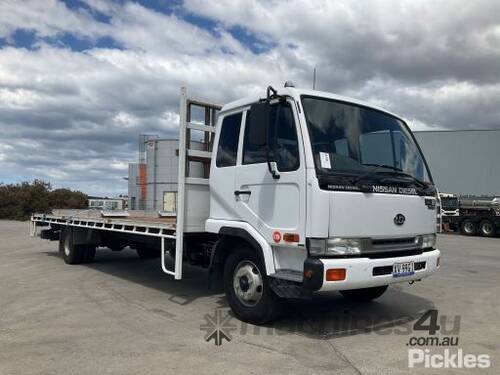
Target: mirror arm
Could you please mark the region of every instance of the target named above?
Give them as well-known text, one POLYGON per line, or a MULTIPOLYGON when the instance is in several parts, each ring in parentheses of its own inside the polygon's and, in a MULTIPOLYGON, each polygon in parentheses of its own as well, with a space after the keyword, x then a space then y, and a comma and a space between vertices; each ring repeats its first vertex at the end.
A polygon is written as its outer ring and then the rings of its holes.
MULTIPOLYGON (((275 161, 271 162, 270 153, 270 149, 269 138, 270 137, 266 136, 267 141, 266 146, 266 157, 267 161, 268 169, 273 178, 274 179, 278 179, 280 178, 280 174, 278 172, 277 168, 277 164, 275 161), (273 163, 274 165, 271 164, 273 163)), ((267 91, 267 98, 268 104, 272 98, 280 97, 277 92, 272 86, 268 86, 267 91), (272 91, 272 96, 271 94, 272 91)), ((269 126, 266 131, 269 132, 269 126)))
POLYGON ((267 89, 267 99, 268 101, 274 97, 278 96, 277 90, 272 87, 273 86, 268 86, 267 89), (272 96, 271 94, 272 91, 272 96))

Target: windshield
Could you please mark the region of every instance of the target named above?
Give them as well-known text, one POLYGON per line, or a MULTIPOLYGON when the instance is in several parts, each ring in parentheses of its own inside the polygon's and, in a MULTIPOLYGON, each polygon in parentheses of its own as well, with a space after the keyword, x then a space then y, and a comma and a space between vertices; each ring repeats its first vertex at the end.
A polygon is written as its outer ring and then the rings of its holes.
POLYGON ((455 197, 442 197, 441 200, 441 205, 442 209, 447 210, 454 210, 458 208, 458 199, 455 197))
POLYGON ((316 168, 318 175, 345 175, 366 176, 372 178, 384 177, 390 174, 405 174, 426 183, 432 182, 422 155, 415 141, 404 123, 395 117, 377 110, 353 104, 317 97, 303 96, 302 101, 312 146, 316 168))

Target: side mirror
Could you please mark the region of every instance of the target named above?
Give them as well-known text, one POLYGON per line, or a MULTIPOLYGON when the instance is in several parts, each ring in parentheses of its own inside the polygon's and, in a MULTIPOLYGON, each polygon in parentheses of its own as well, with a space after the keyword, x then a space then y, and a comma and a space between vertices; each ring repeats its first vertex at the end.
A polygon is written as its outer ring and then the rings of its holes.
POLYGON ((263 146, 267 145, 268 132, 269 124, 269 104, 266 100, 252 105, 249 112, 250 116, 249 128, 249 132, 248 134, 250 143, 259 146, 263 146))
POLYGON ((269 171, 274 179, 279 179, 280 177, 276 162, 270 160, 270 154, 268 140, 270 106, 269 103, 269 99, 252 105, 249 112, 250 117, 249 122, 249 132, 248 134, 250 143, 254 145, 263 147, 266 146, 266 150, 267 162, 269 171))

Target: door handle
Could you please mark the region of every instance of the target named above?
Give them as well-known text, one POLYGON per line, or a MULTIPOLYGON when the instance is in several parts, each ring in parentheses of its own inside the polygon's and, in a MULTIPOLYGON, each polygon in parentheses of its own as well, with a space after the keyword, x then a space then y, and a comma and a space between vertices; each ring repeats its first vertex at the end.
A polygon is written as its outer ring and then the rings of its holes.
POLYGON ((235 196, 245 195, 249 195, 249 196, 251 195, 251 191, 249 190, 238 190, 234 191, 234 193, 235 196))

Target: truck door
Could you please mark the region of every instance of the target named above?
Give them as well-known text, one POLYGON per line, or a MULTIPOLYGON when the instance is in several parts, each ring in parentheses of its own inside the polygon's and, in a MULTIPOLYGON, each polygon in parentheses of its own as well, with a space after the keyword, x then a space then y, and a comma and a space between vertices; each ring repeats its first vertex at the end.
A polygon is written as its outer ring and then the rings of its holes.
POLYGON ((238 220, 235 211, 234 191, 235 175, 237 159, 238 146, 240 138, 240 128, 242 120, 242 111, 226 114, 222 119, 216 140, 217 148, 215 158, 212 159, 212 165, 210 177, 210 218, 230 220, 238 220))
POLYGON ((277 163, 279 174, 279 179, 275 179, 269 171, 267 161, 267 151, 265 146, 259 146, 252 144, 248 134, 251 112, 247 109, 244 123, 241 158, 236 166, 234 199, 236 212, 239 220, 249 223, 268 241, 278 246, 287 245, 293 246, 305 244, 305 167, 303 147, 300 135, 300 129, 292 101, 271 104, 268 138, 271 159, 277 163), (297 234, 299 242, 285 242, 285 239, 291 239, 290 235, 284 234, 297 234))

